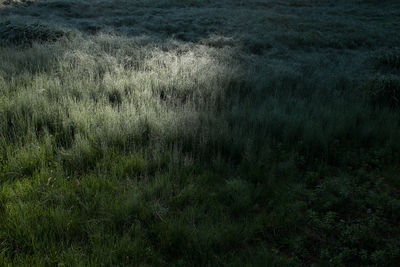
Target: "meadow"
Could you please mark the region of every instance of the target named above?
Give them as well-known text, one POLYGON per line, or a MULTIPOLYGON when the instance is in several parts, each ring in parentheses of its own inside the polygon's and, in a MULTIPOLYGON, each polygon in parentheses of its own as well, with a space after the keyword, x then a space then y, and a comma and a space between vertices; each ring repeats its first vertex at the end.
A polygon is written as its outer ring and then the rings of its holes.
POLYGON ((0 266, 396 266, 400 260, 400 4, 394 0, 89 0, 0 0, 0 266))

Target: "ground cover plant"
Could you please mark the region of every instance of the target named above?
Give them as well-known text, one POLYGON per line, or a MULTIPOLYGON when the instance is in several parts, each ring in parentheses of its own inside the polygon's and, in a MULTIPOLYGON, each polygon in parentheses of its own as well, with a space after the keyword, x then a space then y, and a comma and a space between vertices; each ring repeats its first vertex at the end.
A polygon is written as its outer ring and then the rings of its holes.
POLYGON ((97 0, 36 0, 32 1, 0 0, 0 266, 373 266, 396 266, 400 260, 400 37, 400 4, 396 1, 350 0, 345 1, 315 0, 97 0))

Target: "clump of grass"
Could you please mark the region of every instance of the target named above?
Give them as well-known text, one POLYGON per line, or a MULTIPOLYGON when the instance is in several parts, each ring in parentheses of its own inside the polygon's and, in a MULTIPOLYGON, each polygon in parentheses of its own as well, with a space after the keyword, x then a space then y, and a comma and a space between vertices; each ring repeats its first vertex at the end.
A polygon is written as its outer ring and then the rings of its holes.
POLYGON ((396 50, 391 50, 383 52, 380 53, 372 58, 375 68, 379 70, 388 71, 396 71, 400 70, 400 50, 398 49, 394 49, 396 50))
POLYGON ((22 147, 13 147, 13 151, 8 151, 6 155, 7 160, 5 166, 7 166, 5 172, 8 177, 4 178, 16 178, 21 177, 30 176, 42 168, 44 168, 47 164, 53 160, 53 155, 50 141, 48 138, 47 143, 38 143, 34 141, 33 142, 22 147))
POLYGON ((10 21, 0 23, 0 37, 2 41, 2 45, 31 45, 35 42, 41 43, 46 42, 53 42, 63 37, 68 35, 68 32, 57 29, 44 25, 37 23, 28 24, 18 23, 14 23, 10 21))
POLYGON ((110 104, 115 106, 116 105, 120 105, 122 102, 122 93, 121 95, 120 91, 116 90, 111 90, 113 91, 108 92, 108 98, 110 102, 110 104))
POLYGON ((22 4, 27 6, 28 5, 32 3, 34 1, 24 0, 1 0, 0 3, 1 4, 6 6, 9 5, 18 5, 22 4))
POLYGON ((394 75, 387 75, 383 76, 379 76, 375 78, 370 80, 365 86, 366 89, 371 99, 372 104, 375 106, 381 107, 398 108, 400 105, 400 78, 394 75))

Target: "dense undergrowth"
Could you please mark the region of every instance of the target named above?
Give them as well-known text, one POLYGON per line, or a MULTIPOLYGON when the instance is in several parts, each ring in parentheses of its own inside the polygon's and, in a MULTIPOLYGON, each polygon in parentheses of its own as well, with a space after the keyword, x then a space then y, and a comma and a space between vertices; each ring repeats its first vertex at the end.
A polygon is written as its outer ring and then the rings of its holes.
POLYGON ((205 265, 252 266, 395 266, 400 260, 400 161, 400 37, 395 34, 400 10, 395 0, 378 6, 374 1, 219 1, 121 1, 120 6, 108 1, 96 1, 97 5, 80 1, 0 1, 0 263, 5 266, 122 266, 126 265, 189 266, 205 265), (40 15, 52 11, 54 23, 40 15), (251 28, 244 27, 243 18, 247 18, 251 28), (75 10, 84 5, 83 14, 75 10), (169 20, 171 24, 154 23, 169 20))

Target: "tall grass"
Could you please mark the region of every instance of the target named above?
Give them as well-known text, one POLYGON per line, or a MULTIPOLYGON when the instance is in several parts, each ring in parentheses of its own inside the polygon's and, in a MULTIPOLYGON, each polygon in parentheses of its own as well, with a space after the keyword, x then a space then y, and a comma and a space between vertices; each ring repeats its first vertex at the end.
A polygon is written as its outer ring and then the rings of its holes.
MULTIPOLYGON (((397 103, 398 79, 397 49, 390 46, 398 41, 389 28, 374 36, 389 36, 385 52, 380 41, 361 31, 340 39, 330 31, 333 26, 315 14, 312 20, 320 22, 321 37, 317 37, 311 28, 305 33, 296 26, 299 18, 296 14, 309 6, 308 1, 280 1, 292 16, 281 16, 275 2, 266 18, 248 8, 261 3, 238 3, 242 14, 256 14, 269 27, 290 27, 289 33, 276 31, 270 36, 257 32, 261 24, 257 24, 255 32, 240 32, 227 36, 215 34, 190 42, 158 33, 153 36, 135 36, 113 33, 84 34, 76 29, 24 26, 20 21, 0 24, 0 36, 9 36, 15 27, 18 35, 0 44, 0 261, 7 265, 214 265, 299 265, 304 264, 337 265, 366 264, 393 266, 399 258, 398 212, 400 116, 397 103), (37 30, 50 32, 37 39, 37 30)), ((197 1, 157 1, 158 6, 176 8, 171 2, 184 6, 216 8, 217 2, 207 3, 197 1)), ((319 2, 318 7, 336 14, 345 4, 330 8, 319 2)), ((372 33, 378 26, 359 21, 366 33, 372 33)), ((357 4, 368 15, 372 12, 368 4, 357 4)), ((41 1, 30 9, 19 11, 29 13, 40 7, 41 1)), ((123 5, 141 7, 139 1, 123 5)), ((43 1, 42 5, 46 10, 53 4, 43 1)), ((305 20, 303 26, 310 26, 311 21, 305 20)))

